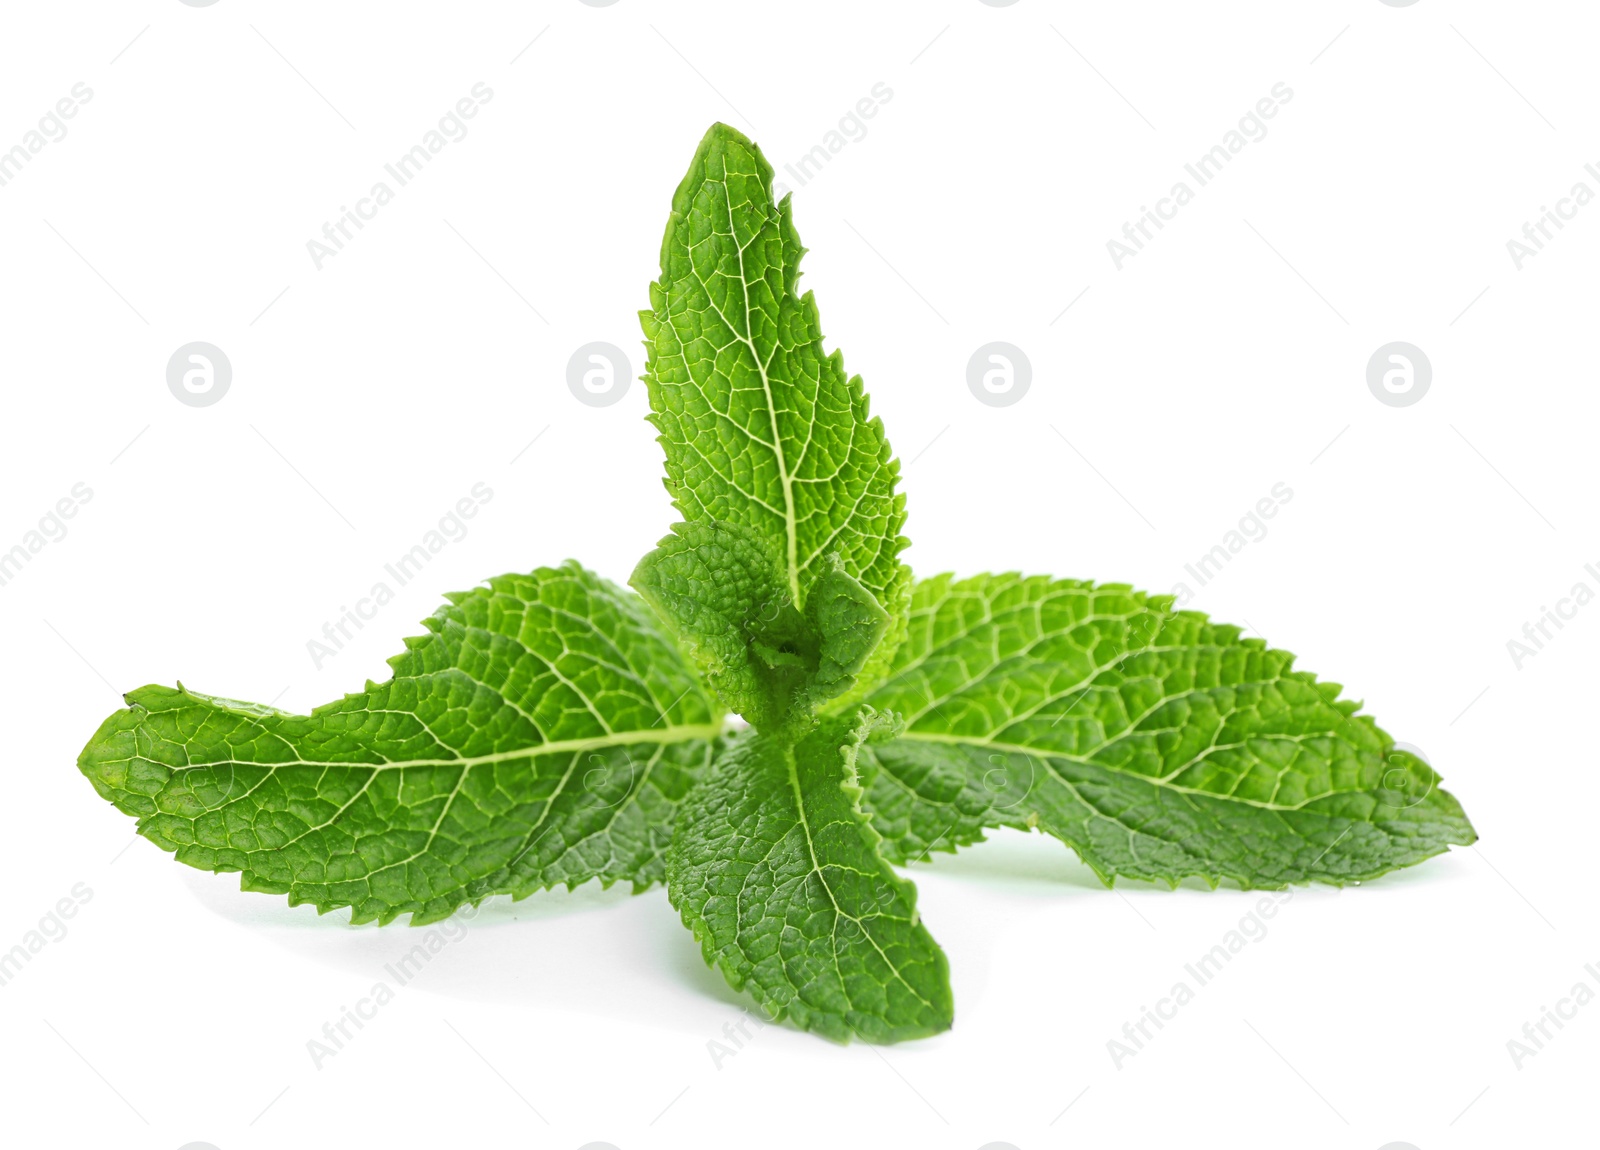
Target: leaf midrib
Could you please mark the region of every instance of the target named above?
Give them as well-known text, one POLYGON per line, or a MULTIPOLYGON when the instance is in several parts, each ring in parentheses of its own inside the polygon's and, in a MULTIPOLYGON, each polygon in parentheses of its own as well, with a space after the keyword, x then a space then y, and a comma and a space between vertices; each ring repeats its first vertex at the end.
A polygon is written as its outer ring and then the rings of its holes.
POLYGON ((936 1007, 915 988, 909 982, 873 937, 862 920, 844 911, 840 906, 818 860, 798 776, 798 762, 795 743, 785 743, 783 750, 786 773, 795 802, 799 826, 805 840, 812 868, 829 899, 836 915, 834 928, 830 933, 834 951, 834 970, 847 999, 855 1009, 855 1004, 845 986, 844 973, 839 963, 837 926, 839 919, 848 919, 856 924, 862 935, 879 955, 885 966, 913 997, 932 1010, 937 1011, 936 1007))
MULTIPOLYGON (((1186 795, 1193 795, 1227 803, 1236 803, 1273 811, 1301 811, 1312 803, 1343 794, 1363 794, 1368 792, 1358 789, 1345 791, 1333 790, 1309 797, 1301 803, 1293 805, 1266 802, 1180 785, 1168 781, 1171 776, 1161 777, 1143 775, 1106 764, 1084 756, 978 737, 907 731, 897 736, 896 741, 905 740, 953 746, 968 746, 1024 755, 1046 760, 1055 759, 1077 764, 1186 795)), ((1066 780, 1061 780, 1064 785, 1071 786, 1066 780)))
POLYGON ((729 237, 734 244, 739 264, 739 277, 743 302, 743 336, 736 330, 735 337, 742 340, 749 349, 760 375, 772 432, 775 460, 783 492, 785 509, 786 554, 787 578, 792 599, 797 608, 801 605, 797 547, 797 525, 793 492, 793 479, 788 470, 767 366, 753 340, 750 303, 744 257, 745 246, 739 243, 734 224, 730 190, 726 177, 726 157, 724 157, 723 197, 729 225, 729 237))
MULTIPOLYGON (((381 769, 433 766, 468 767, 548 754, 571 753, 644 743, 666 744, 716 738, 724 732, 725 724, 720 720, 714 724, 679 726, 646 731, 622 732, 588 738, 549 742, 476 756, 460 756, 452 758, 389 760, 376 762, 291 759, 279 762, 250 763, 234 759, 203 763, 191 763, 175 767, 164 764, 174 775, 189 771, 227 766, 271 769, 300 766, 381 769)), ((146 756, 135 755, 124 761, 135 759, 154 762, 146 756)))

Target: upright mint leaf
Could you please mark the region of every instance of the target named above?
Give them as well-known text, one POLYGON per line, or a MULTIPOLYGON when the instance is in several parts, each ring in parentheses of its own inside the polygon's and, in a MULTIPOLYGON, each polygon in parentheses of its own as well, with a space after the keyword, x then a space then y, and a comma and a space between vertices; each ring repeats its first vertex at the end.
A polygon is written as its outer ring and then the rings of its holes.
POLYGON ((128 694, 129 707, 109 717, 81 754, 78 765, 102 796, 139 820, 138 832, 190 865, 219 872, 242 871, 242 889, 289 895, 290 904, 312 903, 322 912, 349 905, 353 921, 389 921, 408 911, 414 924, 433 921, 493 894, 524 895, 562 883, 631 881, 638 890, 662 880, 675 810, 708 762, 723 725, 722 713, 640 601, 572 562, 560 568, 500 577, 473 591, 454 595, 393 660, 394 678, 303 715, 151 685, 128 694))
POLYGON ((807 722, 814 707, 851 689, 855 677, 884 634, 888 619, 869 591, 842 570, 838 556, 831 556, 814 583, 803 613, 791 602, 779 565, 763 539, 734 524, 704 521, 680 524, 638 566, 630 582, 675 630, 729 708, 763 730, 807 722))
POLYGON ((914 592, 908 641, 900 648, 889 680, 870 692, 869 703, 904 715, 906 732, 862 756, 873 823, 885 836, 884 854, 898 863, 981 839, 985 827, 1040 829, 1068 843, 1108 883, 1118 876, 1175 883, 1186 876, 1267 888, 1314 880, 1338 884, 1370 878, 1476 840, 1463 810, 1425 763, 1402 750, 1333 685, 1292 669, 1293 656, 1193 612, 1171 612, 1168 599, 1113 585, 999 574, 955 582, 947 574, 920 582, 914 592))
POLYGON ((878 1043, 930 1035, 950 1027, 953 1013, 946 958, 917 918, 914 885, 894 874, 877 852, 877 836, 860 812, 855 760, 864 740, 885 730, 891 720, 864 707, 858 716, 822 723, 797 742, 756 732, 734 739, 686 799, 668 857, 668 893, 711 963, 736 987, 749 990, 771 1018, 787 1017, 799 1026, 840 1042, 855 1036, 878 1043))
POLYGON ((873 665, 885 665, 901 635, 911 573, 898 559, 903 548, 904 500, 895 490, 898 470, 880 420, 871 417, 860 377, 846 377, 840 352, 826 355, 813 294, 796 291, 803 248, 791 220, 790 197, 775 205, 771 195, 772 169, 753 142, 724 124, 708 131, 676 192, 661 251, 661 277, 651 285, 651 310, 640 313, 648 348, 646 376, 655 425, 666 453, 667 487, 685 520, 729 523, 749 529, 772 544, 791 603, 802 608, 835 554, 843 571, 869 590, 891 620, 891 630, 873 665))

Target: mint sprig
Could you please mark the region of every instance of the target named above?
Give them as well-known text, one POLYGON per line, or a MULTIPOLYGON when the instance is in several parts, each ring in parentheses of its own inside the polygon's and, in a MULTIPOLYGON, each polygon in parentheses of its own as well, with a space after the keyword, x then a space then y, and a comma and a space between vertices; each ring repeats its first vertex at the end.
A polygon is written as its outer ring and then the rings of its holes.
POLYGON ((500 577, 450 600, 393 661, 394 677, 302 716, 176 688, 142 687, 93 735, 78 764, 100 795, 137 819, 139 832, 190 866, 241 874, 241 886, 366 920, 432 922, 491 895, 627 879, 639 891, 661 881, 708 960, 770 1015, 832 1039, 890 1042, 947 1030, 954 1016, 945 957, 918 916, 915 887, 891 868, 980 841, 988 828, 1041 829, 1069 845, 1104 879, 1230 881, 1244 888, 1360 881, 1476 840, 1471 824, 1428 765, 1402 749, 1334 685, 1294 668, 1292 655, 1122 585, 1006 575, 911 580, 897 463, 859 379, 824 349, 815 299, 797 290, 802 249, 787 199, 773 202, 771 168, 748 138, 720 123, 708 131, 675 195, 647 312, 647 384, 679 524, 636 567, 630 593, 573 564, 500 577), (729 731, 729 711, 751 728, 729 731))

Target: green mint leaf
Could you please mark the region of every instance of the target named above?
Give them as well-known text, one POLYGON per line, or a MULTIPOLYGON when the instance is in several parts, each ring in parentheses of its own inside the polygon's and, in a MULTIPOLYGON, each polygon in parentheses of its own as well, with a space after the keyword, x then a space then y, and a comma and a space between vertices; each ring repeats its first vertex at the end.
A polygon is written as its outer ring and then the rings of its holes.
POLYGON ((103 797, 139 820, 138 832, 190 865, 219 872, 242 871, 242 889, 289 895, 290 904, 312 903, 322 912, 349 905, 353 921, 389 921, 408 911, 414 924, 433 921, 495 893, 523 896, 559 884, 628 880, 639 890, 664 878, 664 853, 677 807, 710 759, 723 714, 639 600, 573 563, 500 578, 450 599, 391 662, 394 678, 303 715, 151 685, 128 694, 129 707, 108 718, 81 754, 79 767, 103 797))
POLYGON ((979 840, 986 826, 1044 830, 1071 846, 1108 883, 1118 876, 1174 883, 1187 876, 1268 888, 1313 880, 1337 884, 1366 879, 1476 840, 1475 831, 1429 766, 1401 749, 1333 685, 1292 669, 1293 656, 1193 612, 1171 612, 1167 599, 1112 585, 998 574, 957 581, 946 575, 919 582, 914 592, 908 641, 898 651, 890 679, 869 694, 871 705, 900 712, 908 724, 902 737, 862 755, 868 802, 887 857, 898 863, 979 840))
POLYGON ((814 582, 803 614, 791 601, 780 565, 764 539, 735 524, 704 521, 680 524, 637 567, 630 582, 663 619, 671 625, 728 707, 764 730, 807 721, 816 705, 845 693, 884 634, 889 619, 874 597, 831 556, 814 582))
POLYGON ((685 520, 736 524, 771 542, 791 602, 801 609, 836 555, 841 569, 867 589, 891 620, 890 632, 864 677, 878 678, 902 633, 911 575, 900 559, 905 500, 895 490, 898 470, 880 420, 871 417, 860 377, 847 377, 840 353, 826 354, 815 300, 797 290, 803 248, 792 221, 789 196, 776 205, 771 196, 772 169, 756 146, 734 129, 718 123, 704 137, 676 193, 661 250, 661 276, 650 288, 651 309, 641 313, 647 348, 646 378, 656 428, 666 453, 666 485, 685 520))
POLYGON ((808 702, 819 703, 845 695, 856 686, 858 675, 879 649, 891 619, 870 592, 844 570, 836 555, 814 583, 806 604, 806 617, 817 638, 816 668, 808 687, 808 702))
POLYGON ((931 1035, 949 1028, 953 1011, 946 958, 918 919, 914 886, 894 873, 877 852, 878 837, 862 813, 854 761, 866 738, 884 733, 889 718, 864 707, 859 716, 818 724, 799 742, 759 732, 734 738, 686 800, 668 857, 668 894, 702 946, 707 962, 719 968, 734 987, 748 990, 768 1015, 841 1042, 854 1036, 878 1043, 931 1035))

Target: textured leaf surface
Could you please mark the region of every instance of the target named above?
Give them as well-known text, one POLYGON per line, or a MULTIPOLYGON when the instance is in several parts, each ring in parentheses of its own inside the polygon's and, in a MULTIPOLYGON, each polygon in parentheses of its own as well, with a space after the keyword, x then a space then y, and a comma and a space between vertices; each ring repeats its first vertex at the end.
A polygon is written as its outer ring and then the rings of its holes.
POLYGON ((845 693, 884 633, 888 617, 869 592, 840 568, 838 557, 832 557, 814 584, 803 614, 790 600, 780 567, 762 539, 736 525, 702 521, 680 524, 638 566, 630 580, 698 662, 726 705, 765 731, 786 723, 804 724, 817 704, 845 693))
POLYGON ((840 353, 825 354, 814 296, 797 292, 802 247, 791 218, 789 197, 775 205, 771 196, 772 169, 755 145, 735 130, 719 123, 708 132, 676 194, 661 251, 661 278, 651 286, 651 310, 641 313, 648 351, 646 376, 655 423, 667 456, 667 486, 685 519, 719 521, 746 527, 773 543, 792 601, 801 608, 832 554, 896 622, 881 655, 887 661, 909 593, 910 572, 899 560, 905 503, 895 491, 898 469, 880 421, 871 417, 860 377, 846 377, 840 353))
POLYGON ((861 744, 885 718, 865 710, 860 717, 821 725, 798 743, 757 733, 735 739, 688 798, 668 858, 668 890, 674 904, 702 944, 707 961, 720 968, 733 986, 749 990, 768 1014, 842 1042, 856 1035, 870 1041, 887 1042, 928 1035, 949 1028, 952 1010, 946 958, 917 918, 914 886, 894 873, 877 853, 877 837, 860 813, 854 763, 861 744))
POLYGON ((108 717, 78 761, 100 794, 139 821, 138 831, 191 866, 242 873, 242 888, 283 894, 324 911, 349 905, 357 922, 411 913, 414 924, 445 917, 462 904, 505 892, 519 897, 559 883, 629 880, 639 889, 661 880, 675 809, 710 758, 722 713, 638 599, 572 564, 498 578, 471 592, 453 595, 391 664, 395 677, 302 716, 154 685, 128 694, 129 707, 108 717))
POLYGON ((1459 805, 1425 763, 1401 749, 1333 685, 1292 669, 1293 656, 1193 612, 1171 612, 1166 597, 1148 597, 1122 586, 1000 575, 957 581, 946 575, 923 581, 915 588, 908 639, 898 652, 890 678, 869 694, 870 704, 905 716, 904 735, 862 755, 867 801, 887 857, 900 862, 981 839, 985 827, 1040 829, 1065 841, 1108 882, 1116 875, 1174 883, 1187 875, 1261 888, 1311 880, 1339 883, 1369 878, 1476 839, 1459 805))

